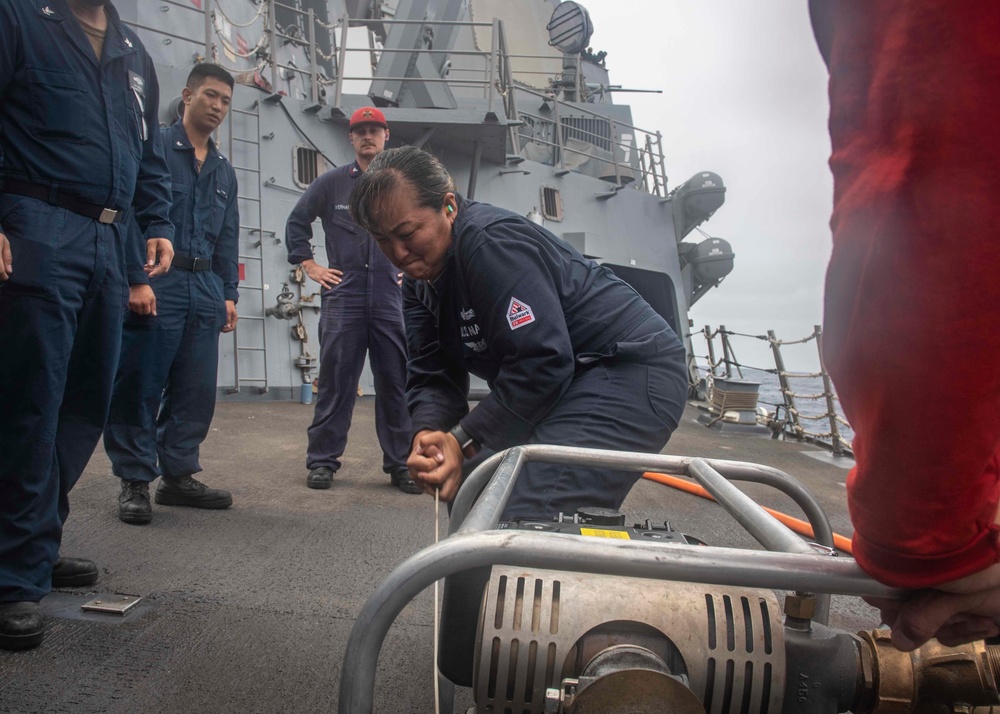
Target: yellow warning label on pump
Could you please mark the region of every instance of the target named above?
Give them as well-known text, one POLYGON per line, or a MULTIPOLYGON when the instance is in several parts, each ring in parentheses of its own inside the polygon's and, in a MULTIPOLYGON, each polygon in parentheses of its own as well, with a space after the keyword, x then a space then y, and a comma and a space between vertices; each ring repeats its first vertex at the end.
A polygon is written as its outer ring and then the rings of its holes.
POLYGON ((587 528, 581 528, 581 535, 587 536, 620 539, 631 540, 628 532, 622 531, 587 528))

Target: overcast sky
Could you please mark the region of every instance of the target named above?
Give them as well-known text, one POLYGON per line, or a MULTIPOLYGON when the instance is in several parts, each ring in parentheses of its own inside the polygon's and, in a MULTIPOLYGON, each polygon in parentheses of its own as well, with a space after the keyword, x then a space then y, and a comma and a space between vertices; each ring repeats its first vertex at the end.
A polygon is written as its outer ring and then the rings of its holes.
MULTIPOLYGON (((811 333, 814 324, 821 324, 823 279, 831 244, 828 224, 832 200, 832 181, 828 167, 826 72, 812 36, 805 0, 581 0, 594 21, 593 49, 606 51, 611 81, 629 88, 663 90, 663 94, 618 94, 615 101, 632 105, 634 121, 639 128, 662 131, 669 180, 674 187, 702 169, 720 173, 727 186, 726 202, 702 230, 730 241, 736 254, 735 270, 721 285, 703 297, 690 313, 696 326, 725 324, 730 330, 758 334, 772 328, 780 338, 793 340, 811 333)), ((766 343, 743 339, 734 343, 738 359, 755 366, 773 367, 766 343)), ((813 345, 785 349, 790 368, 811 369, 818 363, 813 345)), ((695 340, 696 353, 704 354, 704 340, 695 340)))

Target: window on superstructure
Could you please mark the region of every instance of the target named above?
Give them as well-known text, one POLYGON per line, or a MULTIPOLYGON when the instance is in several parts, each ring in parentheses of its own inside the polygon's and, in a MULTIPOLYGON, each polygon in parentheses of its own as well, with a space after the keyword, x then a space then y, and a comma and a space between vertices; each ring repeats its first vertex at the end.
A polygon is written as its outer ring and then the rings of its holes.
POLYGON ((306 188, 320 175, 326 171, 328 167, 326 161, 317 150, 306 146, 295 146, 293 157, 293 180, 296 185, 302 188, 306 188))

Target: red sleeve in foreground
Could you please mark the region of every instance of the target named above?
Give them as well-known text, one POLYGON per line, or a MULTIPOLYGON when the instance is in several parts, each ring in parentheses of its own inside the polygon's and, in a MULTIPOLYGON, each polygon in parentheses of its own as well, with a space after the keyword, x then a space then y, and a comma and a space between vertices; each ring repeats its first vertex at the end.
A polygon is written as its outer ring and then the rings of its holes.
POLYGON ((976 572, 1000 559, 995 521, 1000 484, 1000 235, 1000 54, 1000 6, 930 0, 845 2, 838 2, 830 64, 832 168, 835 181, 833 227, 834 247, 827 276, 824 321, 824 357, 855 435, 857 466, 848 481, 848 499, 855 532, 854 550, 860 566, 882 582, 905 587, 930 586, 976 572))

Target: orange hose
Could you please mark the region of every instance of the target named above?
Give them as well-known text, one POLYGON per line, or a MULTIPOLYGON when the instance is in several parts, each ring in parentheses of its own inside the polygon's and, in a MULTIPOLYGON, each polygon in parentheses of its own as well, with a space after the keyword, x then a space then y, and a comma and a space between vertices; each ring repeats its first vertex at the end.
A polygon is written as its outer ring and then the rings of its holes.
MULTIPOLYGON (((714 501, 715 499, 700 485, 669 475, 653 472, 647 472, 643 474, 643 478, 689 493, 714 501)), ((814 531, 809 523, 772 509, 766 507, 762 507, 767 512, 795 532, 808 537, 814 537, 814 531)), ((837 549, 852 555, 852 545, 850 539, 842 535, 833 533, 834 545, 837 549)))

